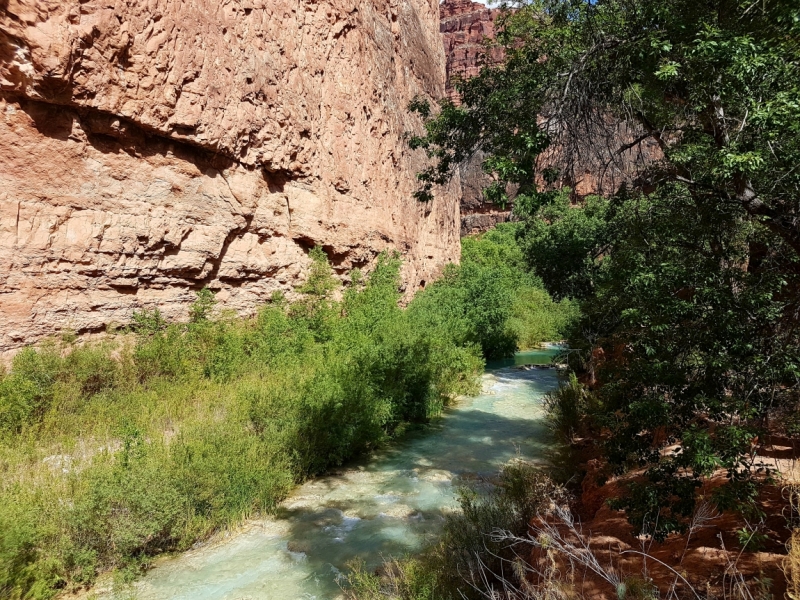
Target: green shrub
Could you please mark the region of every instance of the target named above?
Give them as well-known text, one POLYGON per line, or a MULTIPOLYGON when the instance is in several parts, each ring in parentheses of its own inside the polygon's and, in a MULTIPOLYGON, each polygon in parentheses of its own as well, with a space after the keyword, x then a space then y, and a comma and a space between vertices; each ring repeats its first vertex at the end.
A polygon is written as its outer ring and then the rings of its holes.
POLYGON ((185 336, 185 328, 179 325, 174 324, 167 327, 164 331, 160 331, 149 336, 140 338, 134 351, 134 361, 139 375, 139 379, 143 383, 160 377, 177 379, 188 376, 200 366, 196 358, 197 348, 192 346, 185 336))
POLYGON ((182 497, 186 498, 189 512, 203 523, 232 525, 242 518, 255 514, 270 512, 289 490, 294 478, 279 440, 266 440, 261 437, 243 432, 244 425, 240 423, 222 423, 210 425, 199 425, 183 431, 171 447, 171 474, 182 497))
POLYGON ((95 557, 97 568, 124 567, 173 547, 185 517, 184 500, 173 480, 165 475, 164 464, 154 449, 137 448, 127 460, 109 460, 97 463, 87 474, 81 491, 68 513, 69 530, 74 546, 86 557, 95 557))
POLYGON ((42 538, 36 526, 36 515, 32 506, 21 504, 8 496, 0 498, 0 597, 15 600, 26 598, 47 598, 52 595, 51 588, 57 581, 50 574, 43 570, 39 562, 40 555, 38 549, 42 538))
POLYGON ((575 374, 571 373, 568 382, 557 389, 545 395, 543 404, 549 427, 559 442, 568 444, 572 442, 576 436, 580 435, 584 432, 586 419, 590 411, 593 401, 590 391, 579 382, 575 374))
POLYGON ((141 311, 133 311, 131 318, 132 322, 130 326, 131 330, 141 335, 150 335, 166 329, 167 323, 157 308, 152 310, 144 309, 141 311))
MULTIPOLYGON (((514 233, 506 231, 464 245, 469 259, 414 299, 406 309, 400 309, 400 261, 397 255, 383 254, 367 278, 356 272, 338 300, 338 283, 321 249, 313 249, 311 275, 293 304, 277 297, 249 320, 214 314, 214 296, 208 289, 200 290, 188 323, 166 324, 158 310, 135 312, 130 330, 103 344, 48 343, 19 353, 8 373, 0 373, 0 463, 5 476, 0 482, 0 595, 13 598, 49 598, 59 589, 91 584, 100 571, 117 568, 132 577, 159 552, 181 549, 248 516, 272 511, 294 484, 382 444, 409 422, 425 422, 458 395, 478 392, 484 357, 513 353, 519 334, 511 318, 530 309, 557 312, 545 297, 528 291, 528 307, 519 292, 536 281, 518 268, 519 249, 510 244, 514 233)), ((426 598, 434 589, 428 572, 406 564, 407 593, 426 598)))
POLYGON ((0 379, 0 433, 7 433, 18 432, 32 417, 41 403, 40 391, 35 382, 22 376, 14 374, 0 379))
POLYGON ((4 377, 0 387, 0 421, 2 429, 8 431, 17 431, 28 423, 41 417, 50 406, 54 397, 56 385, 62 372, 62 360, 55 344, 51 342, 43 345, 41 349, 26 348, 14 357, 11 374, 4 377))
POLYGON ((123 361, 111 359, 112 345, 87 345, 83 346, 57 345, 52 341, 48 341, 39 348, 25 348, 13 359, 11 373, 0 377, 0 432, 12 433, 21 431, 24 427, 39 423, 47 412, 57 408, 63 411, 65 403, 76 405, 84 402, 95 395, 123 384, 124 373, 123 361))
POLYGON ((216 303, 214 293, 205 286, 198 293, 195 301, 190 307, 189 316, 190 314, 190 323, 200 323, 209 319, 216 303))
POLYGON ((225 383, 248 369, 252 365, 248 355, 247 344, 248 339, 246 330, 233 324, 225 323, 218 323, 207 327, 208 343, 209 347, 206 359, 204 361, 204 374, 212 380, 225 383))
POLYGON ((518 349, 536 348, 543 342, 564 339, 579 314, 577 304, 567 299, 555 303, 544 289, 541 280, 531 272, 517 238, 523 233, 519 224, 504 224, 478 237, 471 237, 462 239, 462 264, 448 268, 442 278, 418 295, 408 308, 418 327, 439 329, 456 341, 458 345, 477 344, 486 359, 508 357, 518 349))
POLYGON ((81 397, 88 397, 110 389, 119 383, 117 378, 121 376, 120 369, 120 362, 111 357, 110 348, 102 345, 97 346, 89 345, 71 350, 64 358, 62 370, 66 371, 67 377, 77 385, 81 397))

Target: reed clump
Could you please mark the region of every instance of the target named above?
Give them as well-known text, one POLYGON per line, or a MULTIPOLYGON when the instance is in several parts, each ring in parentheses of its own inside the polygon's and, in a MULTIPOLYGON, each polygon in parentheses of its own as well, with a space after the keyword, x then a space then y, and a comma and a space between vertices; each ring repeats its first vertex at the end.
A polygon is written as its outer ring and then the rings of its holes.
POLYGON ((791 475, 784 488, 785 495, 788 497, 790 514, 794 517, 792 524, 793 528, 790 538, 787 543, 787 555, 784 560, 783 568, 787 584, 787 596, 792 600, 800 600, 800 528, 796 519, 800 514, 800 481, 795 470, 791 475))

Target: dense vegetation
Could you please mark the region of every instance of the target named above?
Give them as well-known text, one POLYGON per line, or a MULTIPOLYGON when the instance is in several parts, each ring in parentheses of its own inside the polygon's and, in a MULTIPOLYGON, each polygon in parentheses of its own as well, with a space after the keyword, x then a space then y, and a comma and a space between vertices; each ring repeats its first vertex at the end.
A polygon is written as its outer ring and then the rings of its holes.
POLYGON ((758 502, 760 488, 774 475, 758 456, 772 434, 800 435, 800 23, 797 2, 738 0, 651 2, 642 0, 537 0, 511 3, 517 10, 501 16, 498 42, 506 59, 485 66, 477 77, 457 84, 462 103, 443 102, 436 112, 423 101, 411 105, 427 119, 426 134, 411 141, 436 160, 421 176, 420 200, 477 149, 486 156, 483 167, 496 181, 485 191, 488 199, 503 203, 514 193, 515 212, 524 222, 517 234, 527 262, 554 297, 580 301, 583 317, 570 334, 572 366, 579 375, 551 405, 554 424, 567 440, 577 434, 596 440, 606 476, 635 471, 643 473, 613 505, 625 511, 636 531, 657 540, 686 531, 702 483, 716 473, 727 478, 711 499, 718 509, 738 511, 749 525, 740 537, 744 550, 756 549, 766 533, 764 506, 758 502), (587 167, 598 183, 608 184, 613 174, 628 173, 605 188, 606 198, 576 198, 562 185, 578 180, 587 167))
POLYGON ((463 238, 462 243, 462 261, 460 266, 448 268, 440 281, 417 297, 410 307, 411 313, 423 315, 420 320, 432 319, 431 324, 455 332, 460 341, 479 343, 485 357, 491 359, 507 356, 519 349, 535 348, 543 342, 561 340, 578 315, 577 304, 567 298, 555 303, 544 289, 541 279, 532 274, 517 239, 518 223, 501 225, 477 238, 463 238))
MULTIPOLYGON (((647 196, 591 202, 584 208, 564 209, 562 219, 551 214, 544 236, 531 235, 532 247, 549 246, 552 254, 563 243, 565 220, 579 221, 596 236, 589 246, 593 253, 599 248, 611 248, 609 258, 569 270, 571 278, 592 283, 582 302, 584 317, 572 337, 573 344, 586 350, 577 369, 590 371, 587 381, 595 390, 572 420, 574 428, 603 433, 603 453, 608 462, 607 475, 646 466, 646 481, 632 486, 629 495, 617 502, 637 528, 659 538, 684 529, 694 510, 695 491, 704 479, 724 468, 729 483, 716 491, 714 502, 721 510, 736 509, 753 524, 761 523, 764 515, 756 502, 760 483, 767 479, 757 448, 776 433, 795 434, 800 341, 793 323, 797 316, 796 276, 783 270, 796 260, 761 226, 743 219, 739 209, 716 205, 700 205, 669 188, 647 196), (664 454, 660 450, 679 442, 677 449, 664 454), (593 222, 599 211, 604 218, 593 222)), ((538 255, 546 263, 548 251, 538 255)))
POLYGON ((0 593, 3 598, 49 598, 58 590, 91 584, 99 572, 115 568, 122 579, 132 577, 159 552, 182 549, 253 514, 270 512, 294 484, 377 446, 412 423, 425 422, 457 395, 475 392, 484 357, 513 353, 521 335, 529 344, 561 336, 572 311, 570 303, 554 304, 536 281, 519 271, 521 251, 510 232, 497 232, 465 243, 464 262, 416 297, 405 310, 399 308, 399 259, 385 254, 367 278, 353 272, 350 283, 342 292, 321 249, 312 250, 313 266, 299 298, 291 304, 278 295, 249 320, 218 312, 212 292, 202 289, 190 312, 189 324, 166 323, 157 311, 135 313, 130 329, 99 343, 80 344, 67 337, 21 351, 0 380, 0 593))
POLYGON ((537 0, 502 18, 505 63, 486 67, 477 78, 458 84, 463 105, 445 102, 435 118, 423 102, 414 107, 428 116, 427 135, 414 141, 438 161, 420 176, 426 186, 446 180, 453 166, 479 147, 488 157, 483 167, 497 178, 488 197, 503 200, 510 183, 516 186, 515 210, 528 221, 519 236, 527 259, 553 295, 581 300, 584 317, 570 340, 585 351, 583 365, 597 390, 591 419, 598 430, 608 431, 604 454, 612 472, 647 466, 647 479, 618 503, 641 530, 660 537, 684 528, 702 478, 725 468, 729 481, 716 498, 721 508, 736 508, 757 519, 757 480, 762 479, 755 451, 778 414, 796 411, 800 370, 798 327, 800 180, 800 12, 788 3, 727 1, 654 3, 635 0, 537 0), (640 162, 639 179, 621 187, 609 200, 588 199, 575 208, 550 184, 569 176, 574 163, 616 165, 620 156, 650 139, 657 149, 640 162), (677 443, 677 451, 661 452, 677 443))

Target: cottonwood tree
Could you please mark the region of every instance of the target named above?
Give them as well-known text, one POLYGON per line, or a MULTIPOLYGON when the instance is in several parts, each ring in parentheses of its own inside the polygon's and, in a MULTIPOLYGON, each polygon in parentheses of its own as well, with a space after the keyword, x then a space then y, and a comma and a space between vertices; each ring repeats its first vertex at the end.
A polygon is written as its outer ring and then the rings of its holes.
POLYGON ((717 497, 721 507, 735 507, 757 520, 758 463, 755 451, 776 412, 795 406, 800 373, 798 300, 800 263, 800 6, 784 0, 676 0, 668 3, 643 0, 538 0, 514 3, 500 18, 498 38, 506 59, 500 64, 487 64, 476 78, 458 83, 461 105, 443 101, 437 111, 423 101, 411 105, 426 118, 426 133, 410 141, 435 160, 420 176, 420 199, 449 178, 455 167, 479 150, 486 156, 482 167, 495 178, 485 195, 500 203, 514 190, 515 211, 528 220, 522 235, 530 261, 553 292, 581 297, 586 318, 572 339, 604 351, 594 423, 610 433, 604 452, 614 470, 645 466, 648 478, 618 503, 641 530, 660 538, 685 526, 700 479, 722 468, 730 481, 717 497), (609 198, 574 208, 565 205, 558 186, 575 181, 588 169, 609 198))

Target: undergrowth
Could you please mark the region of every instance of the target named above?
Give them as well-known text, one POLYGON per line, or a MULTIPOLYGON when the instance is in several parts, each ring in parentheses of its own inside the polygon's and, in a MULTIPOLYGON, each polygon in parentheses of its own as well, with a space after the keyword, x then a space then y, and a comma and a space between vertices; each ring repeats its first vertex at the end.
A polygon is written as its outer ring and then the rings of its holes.
MULTIPOLYGON (((427 421, 458 395, 477 393, 484 356, 504 355, 516 350, 513 315, 506 300, 523 287, 511 283, 519 276, 488 255, 506 252, 508 243, 486 240, 466 243, 476 254, 419 294, 406 309, 399 308, 399 259, 383 254, 368 278, 355 271, 343 291, 321 249, 311 250, 313 266, 297 300, 289 302, 278 293, 250 319, 219 311, 212 292, 203 288, 189 312, 189 323, 167 323, 158 310, 135 312, 128 328, 99 343, 80 344, 70 335, 22 350, 0 380, 0 598, 42 599, 90 585, 102 571, 115 570, 124 581, 133 578, 161 552, 181 550, 248 517, 271 512, 295 484, 376 447, 403 430, 405 423, 427 421)), ((554 329, 538 328, 546 338, 554 329)), ((533 303, 528 310, 543 311, 533 303)))
POLYGON ((49 598, 59 589, 88 585, 104 570, 117 569, 123 578, 134 576, 160 552, 185 549, 219 529, 235 524, 248 516, 271 511, 295 483, 381 444, 407 421, 425 421, 456 395, 474 392, 483 363, 478 344, 456 340, 446 328, 416 325, 425 312, 398 309, 398 260, 384 255, 370 278, 351 284, 338 301, 332 299, 336 283, 321 251, 312 252, 315 263, 300 300, 290 304, 278 296, 250 320, 214 313, 213 293, 203 290, 192 308, 189 324, 167 324, 157 311, 135 314, 130 331, 98 344, 53 341, 21 351, 0 381, 0 591, 2 598, 49 598))
POLYGON ((566 500, 565 491, 550 480, 541 469, 527 462, 516 460, 504 466, 496 480, 462 488, 459 492, 460 510, 447 516, 440 541, 417 557, 387 560, 379 572, 370 573, 362 562, 353 563, 344 590, 349 600, 376 600, 381 597, 396 600, 455 600, 489 598, 502 581, 502 575, 518 559, 516 549, 503 541, 493 542, 492 532, 507 531, 520 536, 526 535, 530 521, 553 505, 566 500))

